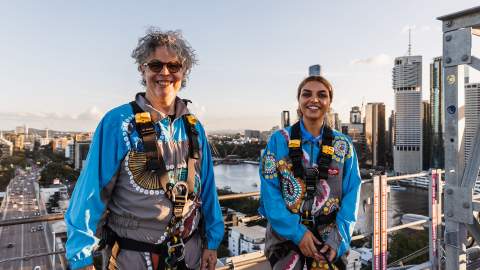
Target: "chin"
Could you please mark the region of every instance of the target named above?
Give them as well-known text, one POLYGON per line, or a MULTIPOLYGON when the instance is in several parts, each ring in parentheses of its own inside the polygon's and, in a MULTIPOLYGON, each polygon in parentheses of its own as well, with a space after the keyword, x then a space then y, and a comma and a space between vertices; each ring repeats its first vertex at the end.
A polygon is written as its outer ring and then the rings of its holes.
POLYGON ((323 115, 316 115, 318 114, 312 115, 308 114, 304 114, 303 117, 304 118, 310 121, 323 121, 323 115))

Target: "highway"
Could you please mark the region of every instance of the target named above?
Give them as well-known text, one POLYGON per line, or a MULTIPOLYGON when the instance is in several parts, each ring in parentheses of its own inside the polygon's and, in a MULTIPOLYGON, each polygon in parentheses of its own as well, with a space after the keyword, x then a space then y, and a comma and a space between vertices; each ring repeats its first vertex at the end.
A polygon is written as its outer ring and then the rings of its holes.
MULTIPOLYGON (((46 208, 38 193, 38 185, 36 182, 40 173, 38 169, 32 168, 30 171, 16 170, 16 176, 10 182, 0 209, 0 216, 3 220, 27 218, 46 214, 46 208)), ((11 258, 31 255, 48 252, 52 251, 53 237, 49 226, 47 222, 39 222, 12 226, 7 226, 0 228, 0 261, 11 258)), ((39 270, 54 269, 52 266, 52 256, 47 256, 28 259, 23 259, 0 263, 0 270, 39 270)), ((56 255, 55 269, 63 269, 60 261, 56 255)))

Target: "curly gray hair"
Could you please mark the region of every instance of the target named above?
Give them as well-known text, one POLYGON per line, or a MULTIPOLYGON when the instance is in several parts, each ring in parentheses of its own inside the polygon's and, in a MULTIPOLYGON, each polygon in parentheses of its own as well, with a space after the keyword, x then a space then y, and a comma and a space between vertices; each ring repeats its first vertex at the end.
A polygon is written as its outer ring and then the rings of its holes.
MULTIPOLYGON (((146 35, 140 38, 136 47, 130 56, 135 59, 135 63, 137 63, 139 71, 141 66, 154 51, 158 47, 164 46, 176 54, 180 62, 185 69, 184 74, 184 78, 182 81, 182 88, 186 86, 186 81, 193 65, 197 63, 195 52, 189 44, 184 38, 179 30, 171 31, 163 31, 155 27, 151 27, 146 31, 146 35)), ((146 82, 142 75, 141 83, 145 86, 146 82)))

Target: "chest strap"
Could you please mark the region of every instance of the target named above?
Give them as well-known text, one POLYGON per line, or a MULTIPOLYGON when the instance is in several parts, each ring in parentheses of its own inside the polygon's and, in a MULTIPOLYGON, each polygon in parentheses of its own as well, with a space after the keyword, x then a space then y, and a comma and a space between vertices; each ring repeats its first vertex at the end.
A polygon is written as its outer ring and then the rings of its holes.
POLYGON ((309 168, 305 169, 302 161, 303 157, 302 142, 300 126, 300 122, 297 122, 292 126, 290 138, 288 143, 289 151, 289 156, 292 161, 294 177, 305 180, 306 190, 306 199, 313 198, 316 192, 316 185, 319 179, 328 180, 328 169, 334 153, 333 144, 333 131, 328 125, 324 124, 322 135, 322 143, 320 147, 320 152, 318 156, 316 168, 309 168))

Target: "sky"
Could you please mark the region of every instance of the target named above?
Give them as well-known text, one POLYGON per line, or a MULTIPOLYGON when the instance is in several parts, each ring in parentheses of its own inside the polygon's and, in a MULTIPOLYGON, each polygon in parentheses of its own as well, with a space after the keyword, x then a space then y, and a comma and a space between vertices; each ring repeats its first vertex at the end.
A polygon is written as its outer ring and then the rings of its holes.
POLYGON ((140 75, 130 55, 138 40, 151 25, 166 30, 180 30, 197 53, 199 64, 193 68, 186 88, 182 89, 178 96, 194 101, 190 106, 208 131, 254 129, 267 130, 280 123, 280 112, 289 109, 293 115, 297 106, 296 89, 299 83, 307 74, 309 65, 321 64, 323 75, 334 84, 333 110, 339 113, 342 122, 348 122, 349 108, 372 102, 385 102, 388 112, 394 108, 394 98, 391 80, 393 58, 408 54, 408 28, 412 31, 412 55, 423 55, 423 98, 428 99, 429 79, 429 64, 433 57, 442 55, 442 40, 441 23, 437 17, 476 6, 479 0, 467 0, 323 1, 253 1, 89 1, 0 1, 0 130, 9 130, 24 124, 32 128, 75 131, 93 131, 104 113, 120 105, 131 101, 136 93, 144 90, 140 83, 140 75))

